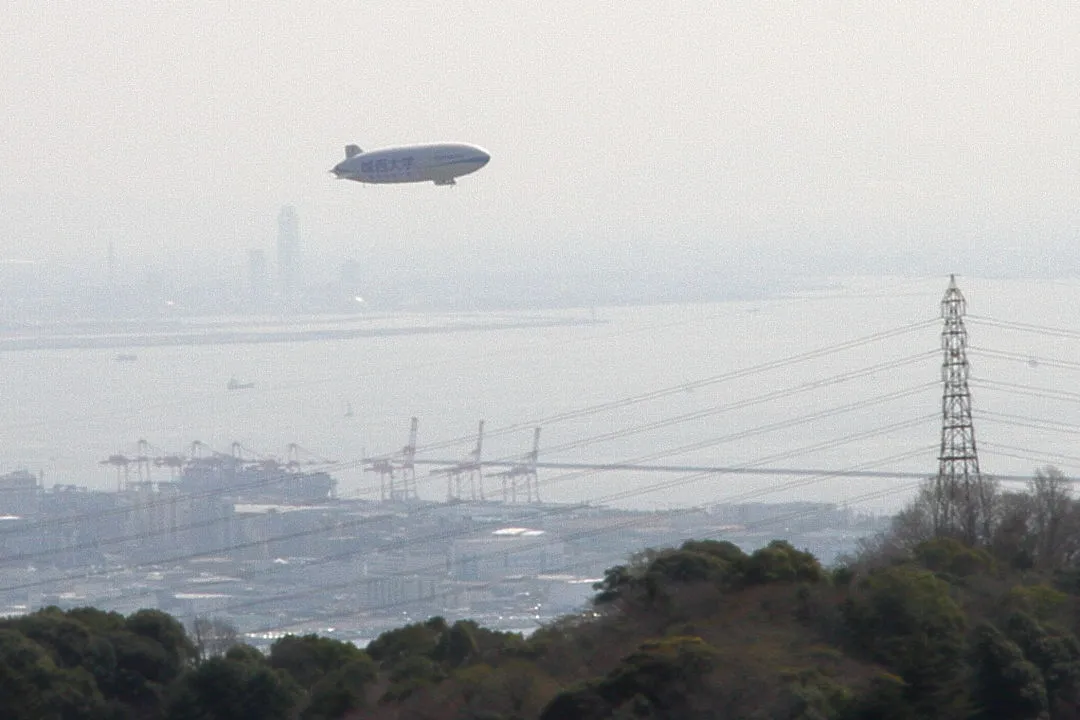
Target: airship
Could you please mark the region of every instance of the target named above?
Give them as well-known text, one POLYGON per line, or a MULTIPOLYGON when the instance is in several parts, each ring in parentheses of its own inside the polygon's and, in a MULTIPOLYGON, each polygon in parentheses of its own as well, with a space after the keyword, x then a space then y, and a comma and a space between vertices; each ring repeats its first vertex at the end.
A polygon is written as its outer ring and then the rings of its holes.
POLYGON ((434 143, 408 146, 391 147, 365 152, 356 145, 350 144, 345 147, 345 159, 338 163, 331 171, 337 178, 375 184, 432 182, 436 185, 456 185, 455 178, 475 172, 486 165, 490 159, 488 152, 474 145, 459 143, 434 143))

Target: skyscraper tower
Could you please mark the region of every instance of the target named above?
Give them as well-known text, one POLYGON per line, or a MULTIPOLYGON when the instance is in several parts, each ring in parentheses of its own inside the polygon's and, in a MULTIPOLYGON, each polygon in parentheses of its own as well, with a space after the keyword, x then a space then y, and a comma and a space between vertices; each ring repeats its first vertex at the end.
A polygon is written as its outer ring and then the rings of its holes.
POLYGON ((980 510, 984 504, 981 495, 986 489, 981 477, 973 427, 971 394, 969 387, 969 365, 966 353, 967 335, 963 320, 966 310, 966 302, 955 281, 955 276, 951 275, 949 286, 941 304, 941 311, 944 324, 942 335, 942 347, 944 355, 942 370, 943 390, 941 443, 939 457, 939 468, 936 483, 935 531, 941 534, 958 532, 963 539, 973 544, 979 537, 980 510))
POLYGON ((291 206, 285 206, 280 211, 278 221, 277 255, 278 263, 278 292, 281 309, 286 311, 293 310, 295 306, 297 291, 297 271, 299 247, 299 221, 295 209, 291 206))

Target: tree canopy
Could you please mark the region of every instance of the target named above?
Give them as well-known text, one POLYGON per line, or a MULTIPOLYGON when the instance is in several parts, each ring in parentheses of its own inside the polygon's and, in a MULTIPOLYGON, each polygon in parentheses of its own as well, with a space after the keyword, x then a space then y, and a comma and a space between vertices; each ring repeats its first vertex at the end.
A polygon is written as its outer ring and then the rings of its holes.
POLYGON ((836 568, 824 568, 812 555, 779 540, 749 553, 721 539, 689 539, 676 547, 645 549, 604 573, 590 610, 551 622, 527 637, 437 617, 384 632, 365 648, 318 635, 284 636, 264 652, 246 645, 230 625, 208 618, 189 632, 169 614, 147 609, 125 616, 89 608, 44 608, 28 615, 0 620, 0 695, 4 719, 209 720, 237 717, 272 720, 446 719, 531 720, 622 718, 734 718, 796 720, 1063 720, 1080 717, 1080 511, 1057 472, 1040 471, 1026 493, 1002 492, 992 485, 961 495, 929 482, 886 532, 836 568), (956 502, 977 503, 972 507, 945 507, 956 502))

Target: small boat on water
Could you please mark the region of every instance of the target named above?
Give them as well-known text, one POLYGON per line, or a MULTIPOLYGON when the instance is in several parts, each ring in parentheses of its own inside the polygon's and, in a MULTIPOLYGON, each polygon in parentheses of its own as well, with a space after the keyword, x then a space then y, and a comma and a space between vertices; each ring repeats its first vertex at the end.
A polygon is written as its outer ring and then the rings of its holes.
POLYGON ((129 363, 137 361, 137 355, 133 354, 117 354, 114 359, 116 362, 129 363))
POLYGON ((235 377, 231 377, 227 384, 227 390, 238 390, 254 388, 254 382, 241 382, 235 377))

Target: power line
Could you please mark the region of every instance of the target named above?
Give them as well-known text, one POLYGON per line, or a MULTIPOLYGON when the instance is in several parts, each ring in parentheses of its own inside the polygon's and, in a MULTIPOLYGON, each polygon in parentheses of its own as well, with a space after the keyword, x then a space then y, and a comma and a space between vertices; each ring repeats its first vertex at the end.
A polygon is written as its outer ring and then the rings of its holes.
MULTIPOLYGON (((556 422, 616 408, 666 395, 672 392, 704 386, 713 382, 719 382, 723 379, 733 379, 771 370, 780 366, 775 361, 739 371, 692 383, 683 384, 675 387, 649 393, 561 414, 534 422, 556 422)), ((737 433, 729 438, 738 439, 762 432, 768 432, 805 422, 877 403, 895 399, 919 392, 931 384, 927 384, 895 393, 859 401, 824 412, 816 413, 793 420, 784 421, 741 433, 737 433)), ((617 437, 623 437, 627 435, 670 426, 688 420, 701 418, 741 406, 749 406, 748 402, 744 404, 737 403, 725 408, 713 408, 670 418, 641 426, 608 433, 582 441, 578 441, 559 446, 555 449, 561 450, 567 448, 578 447, 594 442, 600 442, 617 437)), ((856 372, 835 376, 831 379, 804 384, 788 391, 775 391, 763 397, 768 399, 757 400, 760 402, 772 401, 783 396, 787 393, 803 392, 807 390, 825 386, 832 380, 840 382, 859 377, 863 377, 875 371, 874 366, 856 372)), ((715 467, 670 466, 670 471, 693 470, 707 474, 715 474, 719 472, 731 473, 746 472, 746 469, 715 467)), ((624 491, 623 496, 628 492, 635 494, 645 494, 672 487, 672 482, 658 483, 631 491, 624 491)), ((662 454, 672 454, 687 448, 699 449, 710 444, 715 444, 719 441, 715 438, 708 441, 706 445, 697 444, 677 449, 673 451, 667 451, 662 454)), ((496 435, 510 432, 533 423, 522 423, 517 425, 513 425, 491 434, 496 435)), ((453 440, 425 447, 425 450, 436 449, 441 445, 455 444, 460 441, 453 440)), ((549 463, 538 466, 557 467, 571 467, 567 464, 549 463)), ((894 430, 908 423, 897 423, 884 429, 887 431, 894 430)), ((767 473, 778 474, 785 471, 781 469, 764 470, 767 473)), ((805 474, 816 471, 805 470, 799 471, 791 471, 791 474, 805 474)), ((831 471, 835 474, 841 475, 847 472, 854 476, 854 471, 831 471)), ((894 363, 882 363, 892 367, 899 366, 901 360, 894 363)), ((837 443, 842 444, 862 437, 856 437, 837 443)), ((679 479, 680 485, 693 479, 679 479)), ((809 359, 804 353, 799 362, 809 359)), ((895 487, 883 493, 897 492, 895 487)), ((778 492, 778 488, 771 488, 768 492, 778 492)), ((273 542, 288 538, 272 538, 273 542)), ((923 356, 912 356, 912 360, 921 358, 923 356)), ((589 466, 588 469, 594 469, 600 466, 589 466)), ((649 467, 648 470, 656 470, 656 467, 649 467)), ((221 550, 236 549, 235 548, 222 548, 221 550)), ((833 346, 841 348, 837 352, 847 347, 833 346)), ((492 461, 484 464, 497 464, 492 461)), ((794 362, 790 357, 787 361, 794 362)), ((920 418, 915 424, 921 422, 920 418)), ((125 507, 124 512, 129 511, 125 507)), ((206 554, 202 552, 199 556, 206 554)))
MULTIPOLYGON (((996 359, 1001 359, 1030 364, 1033 358, 1030 354, 1025 354, 1009 351, 999 350, 977 346, 969 346, 970 355, 983 356, 996 359)), ((1036 361, 1038 365, 1042 365, 1073 370, 1080 370, 1080 362, 1051 358, 1038 357, 1036 361)))
MULTIPOLYGON (((785 451, 747 465, 762 465, 802 454, 844 445, 854 441, 920 424, 931 416, 927 416, 910 421, 889 424, 883 428, 864 432, 794 450, 785 451)), ((160 558, 132 565, 129 569, 145 568, 166 563, 182 562, 226 552, 248 549, 261 546, 264 540, 233 544, 194 553, 185 553, 165 558, 160 558)), ((707 476, 712 473, 698 473, 685 478, 681 478, 614 494, 601 500, 608 502, 675 487, 707 476)), ((73 575, 0 588, 0 593, 26 589, 87 578, 86 572, 73 575)), ((298 531, 273 538, 275 542, 298 539, 328 532, 325 527, 298 531)), ((339 530, 358 526, 368 521, 367 517, 337 525, 339 530)), ((557 478, 544 484, 553 484, 567 478, 557 478)), ((90 574, 99 575, 108 570, 90 574)))
MULTIPOLYGON (((705 441, 695 443, 641 458, 647 460, 688 451, 702 449, 720 443, 799 425, 885 401, 901 398, 919 392, 929 385, 924 385, 877 397, 857 401, 828 410, 705 441)), ((8 563, 21 562, 80 550, 95 549, 195 529, 206 528, 231 521, 230 517, 217 517, 190 524, 104 539, 97 539, 81 544, 14 556, 7 559, 8 563)), ((763 399, 771 399, 810 388, 824 386, 847 379, 861 376, 879 369, 895 367, 921 358, 922 354, 896 361, 881 364, 853 373, 842 374, 829 379, 804 384, 790 391, 778 391, 766 394, 763 399)), ((100 514, 118 513, 123 514, 148 510, 151 505, 166 505, 173 502, 171 498, 138 506, 107 510, 100 514)), ((221 494, 234 494, 244 487, 235 487, 204 493, 210 496, 221 494)), ((248 485, 257 487, 280 480, 282 476, 274 476, 264 480, 260 479, 248 485)), ((652 428, 664 427, 682 421, 681 417, 651 424, 652 428)), ((54 521, 43 521, 41 525, 51 525, 54 521)), ((575 443, 581 445, 588 444, 589 440, 575 443)), ((72 522, 71 518, 65 518, 63 522, 72 522)), ((77 519, 88 519, 85 514, 77 519)), ((9 532, 17 531, 13 527, 9 532)))
MULTIPOLYGON (((547 424, 573 419, 585 415, 615 409, 680 392, 697 389, 718 383, 742 378, 811 360, 817 359, 886 339, 904 335, 931 325, 936 320, 926 320, 875 333, 815 350, 796 354, 779 360, 769 361, 738 370, 726 372, 701 380, 689 382, 606 403, 586 407, 582 409, 554 415, 522 423, 513 424, 488 435, 489 437, 547 424)), ((423 451, 441 449, 445 444, 439 446, 424 446, 423 451)))
MULTIPOLYGON (((246 632, 248 636, 269 633, 321 621, 337 620, 377 611, 412 605, 417 602, 395 602, 382 605, 368 606, 360 611, 349 613, 336 612, 276 625, 262 627, 246 632)), ((785 522, 821 513, 821 510, 795 512, 780 518, 772 518, 754 523, 748 523, 747 527, 765 527, 780 522, 785 522)), ((896 489, 882 490, 850 498, 845 502, 856 502, 879 499, 893 493, 896 489)), ((583 530, 566 537, 571 540, 582 539, 593 536, 603 531, 596 530, 583 530)), ((423 598, 428 601, 447 597, 460 593, 456 588, 423 598)), ((592 567, 592 561, 585 561, 561 567, 562 572, 583 567, 592 567)), ((479 584, 483 587, 493 587, 503 580, 499 579, 479 584)), ((683 511, 672 511, 669 515, 673 516, 692 511, 688 509, 683 511)), ((631 526, 639 521, 635 520, 620 524, 622 526, 631 526)), ((293 595, 279 599, 298 599, 304 595, 293 595)), ((604 531, 621 528, 613 525, 605 527, 604 531)), ((913 489, 918 484, 912 483, 902 489, 913 489)), ((254 601, 264 605, 268 600, 254 601)))
MULTIPOLYGON (((248 601, 223 608, 224 611, 247 609, 283 600, 295 600, 332 590, 344 589, 353 585, 354 581, 324 585, 316 588, 248 601)), ((608 524, 601 528, 595 528, 564 536, 563 539, 578 539, 607 533, 633 526, 642 521, 637 518, 628 518, 620 522, 608 524)), ((776 487, 734 497, 742 501, 775 493, 776 487)), ((700 511, 700 508, 685 508, 667 512, 671 517, 700 511)), ((579 508, 573 506, 550 509, 549 514, 558 514, 572 512, 579 508)), ((419 568, 421 570, 437 571, 444 566, 442 562, 419 568)), ((894 487, 873 493, 877 497, 883 497, 896 491, 894 487)), ((381 577, 392 577, 416 575, 416 570, 410 572, 393 574, 381 577)), ((696 475, 680 479, 675 482, 684 483, 699 479, 696 475)), ((610 502, 613 496, 608 496, 594 500, 597 504, 610 502)), ((803 480, 792 484, 792 487, 804 486, 815 482, 803 480)), ((723 497, 716 502, 730 502, 733 501, 723 497)), ((817 481, 828 479, 829 475, 815 480, 817 481)), ((497 554, 505 551, 499 550, 490 554, 497 554)), ((670 486, 671 482, 658 485, 670 486)), ((482 552, 478 557, 486 556, 482 552)), ((434 540, 443 539, 444 535, 434 540)), ((497 523, 490 526, 496 527, 497 523)), ((386 549, 397 549, 393 547, 386 549)))
MULTIPOLYGON (((869 401, 861 401, 849 404, 848 408, 843 408, 834 409, 834 411, 839 410, 848 409, 862 405, 868 404, 868 402, 879 402, 883 399, 888 399, 892 396, 884 396, 881 398, 873 399, 869 401)), ((824 413, 819 413, 794 421, 795 422, 803 422, 832 414, 829 412, 824 413)), ((727 472, 736 472, 739 470, 732 468, 711 468, 707 471, 712 472, 722 471, 727 472)), ((758 430, 760 432, 769 430, 774 428, 766 427, 758 430)), ((221 548, 212 552, 218 552, 222 550, 227 550, 230 548, 221 548)), ((912 391, 903 391, 899 394, 906 394, 912 391)), ((275 538, 275 540, 288 539, 286 538, 275 538)), ((200 553, 198 556, 204 555, 209 553, 200 553)), ((801 471, 796 470, 791 472, 797 473, 801 471)), ((133 539, 130 536, 124 539, 133 539)), ((789 423, 783 423, 779 425, 785 425, 789 423)), ((670 451, 663 454, 670 454, 670 451)), ((894 396, 899 395, 894 392, 894 396)), ((918 390, 919 388, 913 389, 918 390)))
MULTIPOLYGON (((442 532, 436 534, 409 539, 395 540, 381 546, 359 550, 353 549, 321 558, 305 565, 305 569, 350 559, 361 552, 368 554, 409 548, 413 544, 421 544, 455 539, 460 537, 451 532, 442 532)), ((858 473, 857 468, 852 470, 835 472, 823 471, 813 478, 793 480, 779 485, 775 485, 716 500, 716 503, 729 503, 749 500, 810 485, 825 479, 844 476, 848 473, 858 473)), ((873 467, 922 455, 932 448, 920 448, 855 467, 873 467)), ((537 513, 538 517, 571 513, 580 509, 582 504, 542 507, 537 513)), ((283 565, 238 574, 241 579, 264 579, 268 576, 289 569, 283 565)), ((673 482, 680 484, 686 484, 719 473, 707 472, 697 472, 673 482)), ((645 494, 669 487, 666 483, 659 483, 645 491, 635 490, 635 494, 645 494)), ((587 505, 609 502, 613 495, 588 501, 587 505)), ((484 527, 496 530, 501 524, 495 520, 484 527)), ((691 513, 699 508, 693 507, 684 510, 691 513)), ((928 475, 917 476, 924 480, 928 475)), ((438 569, 436 564, 430 569, 438 569)), ((180 587, 189 587, 190 583, 180 587)), ((392 574, 385 577, 396 577, 392 574)))
MULTIPOLYGON (((1007 449, 999 449, 1005 447, 984 443, 983 448, 992 455, 996 456, 1028 461, 1038 463, 1049 464, 1046 456, 1038 456, 1022 450, 1016 451, 1011 451, 1007 449)), ((1029 483, 1032 477, 1027 477, 1029 483)), ((1000 479, 995 476, 994 479, 1000 479)))
POLYGON ((987 411, 980 411, 975 415, 983 420, 1016 427, 1023 427, 1040 430, 1073 434, 1080 432, 1080 425, 1032 418, 1003 413, 998 413, 987 411))
POLYGON ((1021 384, 983 379, 973 379, 971 385, 976 387, 999 390, 1028 397, 1076 402, 1080 402, 1080 393, 1061 390, 1056 390, 1021 384))
MULTIPOLYGON (((623 437, 640 432, 668 427, 673 424, 711 417, 718 414, 791 397, 797 394, 823 388, 857 379, 861 379, 878 372, 899 368, 927 358, 933 355, 938 351, 926 351, 895 361, 880 363, 857 371, 842 373, 819 380, 809 382, 787 389, 779 390, 745 400, 738 401, 718 407, 705 409, 658 421, 633 428, 615 431, 595 436, 591 439, 589 444, 623 437)), ((573 448, 582 447, 584 443, 576 443, 554 446, 545 449, 545 454, 550 454, 573 448)), ((418 463, 433 464, 432 460, 418 461, 418 463)), ((931 383, 919 388, 934 385, 931 383)))
MULTIPOLYGON (((1040 462, 1045 462, 1047 458, 1055 458, 1069 462, 1077 463, 1080 467, 1080 456, 1055 453, 1042 453, 1041 457, 1031 456, 1020 459, 1031 459, 1040 462)), ((982 442, 983 447, 997 448, 1001 450, 1022 453, 1028 453, 1035 452, 1030 448, 1024 448, 1011 445, 994 443, 982 442)))
MULTIPOLYGON (((757 397, 734 403, 724 408, 691 413, 680 418, 653 423, 641 429, 632 429, 609 433, 566 444, 545 452, 575 449, 602 440, 669 426, 675 423, 783 398, 812 389, 823 387, 912 363, 929 356, 929 352, 915 354, 899 360, 880 363, 861 370, 837 375, 823 380, 806 383, 787 390, 774 391, 757 397)), ((185 494, 186 498, 203 499, 230 495, 247 490, 259 489, 280 481, 284 476, 275 475, 247 483, 242 483, 226 488, 214 489, 185 494)), ((110 515, 124 515, 132 511, 129 506, 62 517, 23 527, 0 530, 0 537, 9 532, 22 532, 30 528, 38 528, 60 521, 65 523, 83 521, 110 515)), ((650 396, 660 396, 682 391, 689 387, 699 387, 729 379, 755 374, 756 370, 752 367, 646 394, 650 396)), ((328 464, 311 472, 330 472, 362 466, 368 459, 328 464)), ((866 339, 905 333, 914 327, 926 325, 922 323, 915 326, 906 326, 883 333, 876 333, 853 342, 863 345, 866 339)), ((174 501, 170 497, 141 503, 140 508, 147 510, 167 506, 174 501)), ((456 439, 420 447, 417 451, 442 448, 457 443, 456 439)), ((519 423, 491 433, 495 435, 506 434, 529 423, 519 423)), ((590 411, 588 407, 562 415, 580 417, 599 410, 590 411)), ((632 404, 640 395, 606 404, 632 404)), ((552 423, 560 421, 555 417, 535 421, 539 423, 552 423)), ((792 362, 792 357, 776 362, 785 365, 792 362)), ((684 450, 701 448, 688 445, 684 450)), ((417 464, 424 462, 417 459, 417 464)))
MULTIPOLYGON (((876 333, 856 341, 851 341, 820 350, 791 357, 784 360, 766 363, 753 367, 692 383, 687 383, 674 387, 604 404, 597 406, 559 415, 548 420, 553 422, 571 417, 579 417, 590 413, 623 406, 648 399, 658 397, 690 387, 699 387, 726 379, 750 376, 756 373, 823 356, 845 349, 883 338, 909 332, 913 328, 923 324, 919 324, 881 333, 876 333)), ((868 401, 861 401, 857 403, 849 404, 848 408, 838 408, 825 413, 817 413, 792 422, 776 423, 757 432, 764 432, 823 417, 839 412, 865 405, 874 401, 880 402, 883 398, 879 398, 868 401)), ((703 447, 716 443, 716 439, 703 443, 699 443, 692 446, 686 446, 680 450, 703 447)), ((745 437, 752 433, 749 431, 735 435, 737 437, 745 437)), ((121 508, 119 512, 130 512, 132 508, 121 508)), ((908 391, 904 393, 887 396, 884 399, 900 396, 908 391)), ((653 424, 653 427, 662 427, 665 423, 653 424)), ((195 557, 206 555, 208 553, 198 553, 195 557)), ((500 432, 508 432, 513 428, 507 428, 500 432)), ((671 423, 680 421, 676 419, 667 422, 671 423)), ((870 369, 864 369, 861 373, 866 372, 870 369)), ((69 521, 75 518, 64 518, 69 521)), ((850 438, 843 442, 851 442, 850 438)), ((221 493, 206 493, 209 495, 221 493)))
MULTIPOLYGON (((890 432, 903 427, 909 427, 921 424, 922 418, 911 421, 893 423, 882 428, 811 446, 801 450, 784 452, 749 466, 760 465, 780 459, 847 444, 856 440, 890 432)), ((75 550, 97 549, 104 546, 145 539, 174 531, 173 529, 138 533, 118 539, 96 540, 77 546, 20 555, 15 560, 24 562, 75 550)), ((147 561, 130 567, 134 568, 149 567, 158 564, 191 560, 221 553, 259 547, 264 541, 258 540, 215 548, 203 551, 147 561)), ((273 538, 274 542, 293 540, 329 532, 325 527, 312 530, 303 530, 273 538)), ((87 577, 86 572, 76 575, 12 587, 0 588, 0 591, 16 590, 87 577)), ((541 485, 548 486, 578 478, 587 473, 569 473, 544 481, 541 485)), ((185 528, 176 528, 176 531, 209 527, 215 524, 228 522, 229 518, 216 518, 208 521, 202 521, 185 528)), ((621 499, 649 493, 632 490, 614 494, 608 500, 621 499)), ((685 479, 654 484, 654 488, 665 489, 686 483, 685 479)), ((340 530, 361 525, 369 519, 367 517, 336 526, 340 530)), ((696 473, 693 477, 705 477, 714 471, 696 473)))
POLYGON ((1057 328, 1015 321, 1002 320, 978 315, 967 315, 973 324, 979 324, 1000 329, 1012 330, 1050 336, 1073 339, 1080 339, 1080 330, 1064 328, 1057 328))

